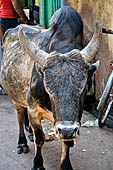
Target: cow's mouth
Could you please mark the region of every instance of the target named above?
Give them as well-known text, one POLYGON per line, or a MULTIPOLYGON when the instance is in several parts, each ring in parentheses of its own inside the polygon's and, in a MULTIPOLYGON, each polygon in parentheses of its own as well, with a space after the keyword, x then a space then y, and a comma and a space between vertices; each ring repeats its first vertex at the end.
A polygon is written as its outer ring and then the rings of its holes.
POLYGON ((77 139, 80 134, 80 129, 79 131, 80 127, 80 126, 78 122, 74 122, 73 125, 71 121, 65 121, 63 122, 58 122, 55 126, 55 134, 58 139, 65 141, 71 141, 77 139))

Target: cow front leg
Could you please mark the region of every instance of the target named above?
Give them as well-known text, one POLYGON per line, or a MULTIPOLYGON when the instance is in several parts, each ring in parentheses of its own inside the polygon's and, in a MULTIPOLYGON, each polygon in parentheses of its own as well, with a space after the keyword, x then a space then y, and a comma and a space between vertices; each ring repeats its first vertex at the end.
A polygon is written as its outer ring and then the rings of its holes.
POLYGON ((69 154, 70 148, 71 147, 75 146, 74 145, 74 142, 72 141, 66 142, 62 141, 62 150, 61 161, 59 170, 73 170, 70 160, 69 154))
POLYGON ((43 162, 42 151, 43 143, 44 145, 45 136, 42 129, 41 122, 40 124, 41 120, 39 119, 39 115, 37 112, 36 114, 34 110, 33 112, 29 112, 29 119, 32 126, 32 127, 34 134, 35 150, 35 155, 33 163, 33 167, 32 170, 45 170, 44 166, 43 168, 43 162))
MULTIPOLYGON (((51 121, 51 125, 54 126, 54 120, 53 113, 52 112, 48 110, 44 110, 44 109, 38 106, 37 108, 39 111, 39 118, 40 120, 44 118, 45 118, 51 121)), ((55 134, 51 134, 53 135, 49 135, 45 137, 45 140, 46 142, 54 140, 54 138, 55 134)))
POLYGON ((28 112, 27 108, 24 108, 24 112, 25 120, 24 119, 25 128, 28 134, 27 134, 30 141, 33 142, 34 141, 33 132, 31 126, 29 122, 28 116, 28 112))
POLYGON ((35 146, 36 144, 35 149, 35 154, 36 152, 33 163, 33 167, 32 170, 45 170, 45 168, 43 166, 43 162, 42 151, 42 147, 44 143, 44 138, 43 137, 42 130, 39 128, 37 128, 36 131, 34 129, 35 139, 35 146))
POLYGON ((19 136, 17 149, 17 153, 20 154, 23 152, 24 153, 28 153, 29 152, 29 148, 27 144, 27 140, 24 132, 24 107, 19 106, 15 105, 17 112, 18 121, 19 127, 19 136))

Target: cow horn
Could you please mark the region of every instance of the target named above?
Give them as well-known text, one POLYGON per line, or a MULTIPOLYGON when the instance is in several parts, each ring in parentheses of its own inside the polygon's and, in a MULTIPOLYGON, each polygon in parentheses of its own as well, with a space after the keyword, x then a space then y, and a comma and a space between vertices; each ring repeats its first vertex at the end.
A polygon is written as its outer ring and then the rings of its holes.
POLYGON ((42 50, 38 47, 36 47, 35 43, 31 42, 27 35, 23 32, 22 27, 20 27, 19 30, 19 39, 20 43, 22 46, 24 50, 31 58, 31 59, 37 63, 42 67, 43 67, 43 66, 46 62, 49 55, 49 54, 42 50))
POLYGON ((99 50, 102 37, 102 28, 101 24, 97 21, 96 20, 95 26, 95 30, 92 38, 88 44, 84 49, 80 51, 81 55, 82 55, 86 62, 90 62, 95 56, 99 50))

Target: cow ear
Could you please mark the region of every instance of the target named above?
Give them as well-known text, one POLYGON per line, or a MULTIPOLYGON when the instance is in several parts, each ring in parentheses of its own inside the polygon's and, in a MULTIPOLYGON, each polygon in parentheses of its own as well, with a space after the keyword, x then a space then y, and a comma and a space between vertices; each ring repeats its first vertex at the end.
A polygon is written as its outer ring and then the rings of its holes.
POLYGON ((102 28, 101 24, 97 21, 96 20, 95 26, 95 30, 92 38, 86 47, 82 50, 80 52, 82 56, 86 62, 90 62, 95 56, 99 50, 101 42, 102 36, 102 28))
POLYGON ((48 57, 49 57, 49 54, 42 50, 38 47, 36 47, 36 44, 34 42, 30 41, 30 40, 27 35, 23 32, 22 27, 20 27, 19 29, 18 36, 19 34, 19 39, 20 43, 24 50, 31 58, 31 59, 37 63, 42 67, 43 67, 46 62, 48 57))

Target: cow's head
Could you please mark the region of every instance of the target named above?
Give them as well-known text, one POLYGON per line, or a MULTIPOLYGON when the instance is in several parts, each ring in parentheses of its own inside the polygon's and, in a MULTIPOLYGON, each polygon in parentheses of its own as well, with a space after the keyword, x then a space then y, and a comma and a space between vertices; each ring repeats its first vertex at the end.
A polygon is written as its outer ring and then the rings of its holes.
POLYGON ((81 51, 75 49, 67 53, 63 54, 57 52, 53 52, 49 54, 37 47, 34 43, 30 41, 26 34, 22 31, 22 27, 19 31, 19 36, 20 42, 24 49, 31 58, 42 67, 43 72, 44 76, 44 86, 48 94, 49 94, 52 106, 52 110, 54 115, 55 121, 55 129, 56 135, 57 137, 66 141, 75 139, 79 134, 80 120, 80 115, 83 109, 83 102, 84 94, 87 82, 87 71, 88 73, 87 67, 88 63, 92 60, 98 51, 100 46, 101 36, 101 25, 97 22, 96 21, 95 31, 93 36, 91 40, 87 46, 81 51))

